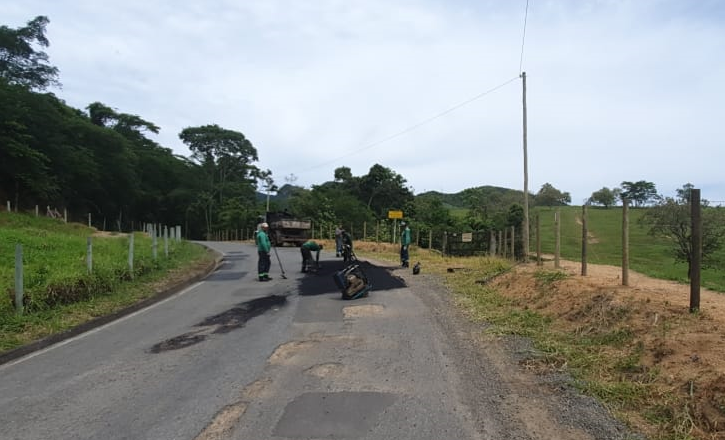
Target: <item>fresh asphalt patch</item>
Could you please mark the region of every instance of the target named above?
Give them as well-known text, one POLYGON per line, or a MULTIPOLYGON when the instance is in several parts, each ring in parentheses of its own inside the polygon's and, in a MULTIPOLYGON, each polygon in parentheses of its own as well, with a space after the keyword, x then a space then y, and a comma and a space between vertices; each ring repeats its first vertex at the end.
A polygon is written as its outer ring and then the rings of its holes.
POLYGON ((277 295, 271 295, 246 301, 235 306, 231 309, 224 312, 207 318, 200 323, 194 326, 202 329, 183 334, 163 341, 152 346, 150 350, 151 353, 159 353, 172 350, 182 349, 201 342, 207 339, 210 334, 224 334, 243 327, 251 319, 264 313, 272 308, 285 306, 288 297, 277 295))
MULTIPOLYGON (((340 260, 324 260, 320 262, 321 267, 315 272, 308 272, 301 280, 299 286, 299 295, 304 296, 308 296, 335 293, 341 293, 334 281, 333 275, 346 267, 352 263, 346 263, 340 260)), ((378 266, 366 261, 359 260, 354 264, 359 264, 361 269, 363 270, 372 286, 371 292, 391 290, 406 287, 405 282, 399 277, 395 276, 392 272, 397 266, 388 267, 382 266, 378 266)))

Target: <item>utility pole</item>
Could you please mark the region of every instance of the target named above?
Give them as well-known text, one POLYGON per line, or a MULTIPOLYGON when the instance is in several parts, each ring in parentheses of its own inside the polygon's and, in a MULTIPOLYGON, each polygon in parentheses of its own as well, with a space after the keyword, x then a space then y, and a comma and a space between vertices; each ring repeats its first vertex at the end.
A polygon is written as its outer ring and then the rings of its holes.
POLYGON ((527 115, 526 92, 526 72, 522 72, 521 77, 523 81, 523 153, 524 175, 524 206, 523 235, 523 259, 524 263, 528 262, 529 244, 529 214, 528 191, 528 170, 527 147, 527 115))

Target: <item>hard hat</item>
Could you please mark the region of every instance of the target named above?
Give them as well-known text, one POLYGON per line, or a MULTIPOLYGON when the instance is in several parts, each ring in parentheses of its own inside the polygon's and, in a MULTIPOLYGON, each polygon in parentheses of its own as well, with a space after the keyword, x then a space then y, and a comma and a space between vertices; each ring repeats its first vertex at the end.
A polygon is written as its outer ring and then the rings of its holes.
POLYGON ((268 223, 264 222, 261 225, 262 228, 267 228, 269 227, 268 223))

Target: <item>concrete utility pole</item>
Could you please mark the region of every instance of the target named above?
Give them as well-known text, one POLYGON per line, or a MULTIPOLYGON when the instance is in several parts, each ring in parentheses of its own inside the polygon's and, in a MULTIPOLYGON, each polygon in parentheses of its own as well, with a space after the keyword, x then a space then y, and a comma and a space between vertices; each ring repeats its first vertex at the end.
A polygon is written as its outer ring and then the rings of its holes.
POLYGON ((524 201, 523 238, 523 259, 524 263, 528 262, 529 244, 529 214, 528 191, 528 170, 527 147, 527 115, 526 92, 526 72, 522 72, 521 77, 523 81, 523 153, 524 175, 524 201))

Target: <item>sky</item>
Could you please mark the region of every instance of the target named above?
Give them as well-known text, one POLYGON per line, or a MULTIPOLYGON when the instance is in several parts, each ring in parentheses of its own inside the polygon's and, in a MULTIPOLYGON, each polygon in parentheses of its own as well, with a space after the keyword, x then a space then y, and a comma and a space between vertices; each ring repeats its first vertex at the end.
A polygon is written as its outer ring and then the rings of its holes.
POLYGON ((545 182, 571 194, 572 204, 581 204, 597 189, 619 187, 623 181, 652 181, 661 195, 671 196, 687 182, 702 190, 702 198, 725 204, 725 0, 379 0, 123 0, 0 0, 0 25, 18 28, 40 14, 49 17, 47 55, 60 72, 62 88, 50 90, 72 107, 82 109, 97 100, 123 113, 135 114, 161 127, 160 133, 149 137, 180 155, 191 155, 177 135, 184 128, 212 124, 243 133, 258 150, 258 167, 271 170, 278 186, 288 183, 306 187, 333 180, 336 167, 348 166, 356 177, 365 175, 376 162, 402 175, 416 195, 428 191, 455 193, 470 187, 489 185, 524 190, 523 70, 526 74, 528 190, 535 194, 545 182))

